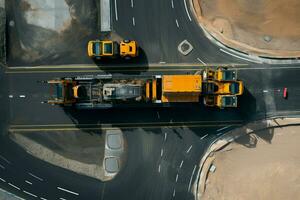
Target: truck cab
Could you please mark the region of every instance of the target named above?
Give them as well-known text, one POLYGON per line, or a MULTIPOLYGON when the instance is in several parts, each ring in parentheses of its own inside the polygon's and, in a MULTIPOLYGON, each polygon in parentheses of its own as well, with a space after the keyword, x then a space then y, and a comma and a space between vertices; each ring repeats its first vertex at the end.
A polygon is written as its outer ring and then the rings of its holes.
POLYGON ((237 96, 235 95, 209 95, 205 96, 203 100, 204 100, 204 105, 206 106, 213 107, 217 107, 221 109, 228 108, 232 108, 237 107, 237 96))
POLYGON ((208 80, 225 81, 236 81, 237 79, 237 71, 234 69, 229 69, 221 67, 218 67, 216 70, 211 68, 207 68, 203 71, 202 75, 204 80, 208 80))
POLYGON ((209 95, 231 95, 242 95, 243 91, 243 83, 240 81, 223 82, 215 81, 208 81, 203 83, 203 93, 209 95))

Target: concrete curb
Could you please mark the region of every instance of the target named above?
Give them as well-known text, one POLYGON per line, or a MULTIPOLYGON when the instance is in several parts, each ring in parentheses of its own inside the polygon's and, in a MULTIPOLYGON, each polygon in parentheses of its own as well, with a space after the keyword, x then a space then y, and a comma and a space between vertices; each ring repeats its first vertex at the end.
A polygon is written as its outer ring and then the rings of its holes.
POLYGON ((300 119, 296 118, 274 118, 270 119, 267 119, 259 120, 252 122, 249 123, 243 126, 227 133, 221 136, 212 142, 210 146, 208 147, 206 152, 202 158, 199 164, 199 169, 197 174, 195 183, 193 187, 193 191, 195 199, 196 200, 200 200, 201 195, 205 190, 205 186, 206 178, 209 168, 210 165, 204 167, 205 164, 214 153, 215 152, 221 149, 238 138, 242 136, 247 135, 256 131, 258 131, 268 128, 266 129, 273 128, 279 128, 283 126, 300 125, 300 119), (254 125, 263 122, 265 122, 268 126, 264 128, 259 128, 254 130, 247 127, 256 126, 254 125), (240 132, 245 126, 246 128, 246 132, 242 133, 240 132))
POLYGON ((265 50, 259 49, 254 47, 225 37, 225 36, 218 33, 214 30, 209 28, 206 24, 204 19, 201 16, 201 8, 199 4, 199 0, 189 0, 190 6, 195 19, 197 18, 198 24, 203 31, 206 37, 212 42, 218 46, 227 50, 225 53, 238 58, 246 60, 250 62, 260 63, 277 64, 289 64, 300 63, 300 56, 293 51, 279 51, 273 52, 276 50, 265 50), (292 54, 287 56, 281 56, 288 53, 292 54))

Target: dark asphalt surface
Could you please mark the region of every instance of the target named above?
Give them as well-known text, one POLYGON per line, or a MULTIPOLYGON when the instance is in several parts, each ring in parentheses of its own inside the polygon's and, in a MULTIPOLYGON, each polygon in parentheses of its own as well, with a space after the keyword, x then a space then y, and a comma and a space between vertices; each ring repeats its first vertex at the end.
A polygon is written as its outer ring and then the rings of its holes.
MULTIPOLYGON (((190 180, 194 181, 196 172, 192 175, 194 168, 199 162, 203 153, 212 140, 216 139, 219 129, 225 126, 220 122, 237 120, 242 122, 271 115, 299 114, 300 110, 299 68, 291 69, 275 69, 271 66, 250 64, 247 68, 256 67, 265 67, 271 69, 244 69, 238 71, 240 79, 244 81, 246 89, 245 94, 239 99, 240 107, 236 110, 225 110, 207 109, 202 106, 188 105, 182 108, 146 109, 119 109, 99 111, 69 111, 62 108, 39 103, 48 98, 48 89, 43 85, 37 83, 38 80, 51 79, 55 77, 77 75, 81 73, 34 73, 6 74, 1 70, 0 77, 0 127, 3 133, 0 140, 0 163, 4 168, 0 168, 0 176, 5 182, 0 179, 0 186, 27 199, 36 199, 12 187, 9 183, 43 198, 52 199, 64 198, 69 199, 163 199, 194 199, 188 189, 190 180), (113 181, 105 183, 73 173, 51 165, 30 156, 10 140, 7 135, 7 129, 14 125, 37 125, 74 124, 79 127, 83 124, 111 124, 119 127, 121 123, 131 123, 137 126, 123 129, 128 145, 128 159, 125 167, 113 181), (282 90, 284 86, 288 88, 289 96, 288 100, 282 99, 282 90), (80 194, 77 196, 58 190, 57 187, 65 188, 80 194), (210 121, 216 127, 201 127, 202 121, 210 121), (152 128, 146 128, 138 127, 151 122, 157 126, 152 128), (191 121, 197 122, 198 126, 193 128, 186 126, 191 121), (43 178, 43 182, 27 174, 31 173, 43 178), (171 127, 172 123, 181 123, 182 127, 171 127), (32 181, 32 185, 27 184, 25 180, 32 181), (25 99, 19 96, 25 94, 25 99), (161 121, 164 126, 158 126, 161 121), (166 142, 164 139, 167 132, 166 142), (164 153, 161 157, 162 148, 164 153)), ((208 41, 194 20, 190 21, 185 9, 184 1, 174 1, 174 9, 171 0, 167 1, 155 0, 149 1, 143 0, 135 1, 132 9, 130 0, 123 1, 117 0, 118 21, 115 17, 114 2, 112 15, 114 33, 124 38, 128 38, 137 40, 145 54, 140 62, 145 63, 200 63, 199 59, 206 63, 246 63, 221 52, 218 47, 208 41), (177 45, 185 38, 194 46, 194 50, 187 56, 182 56, 177 49, 177 45), (133 16, 136 22, 133 26, 133 16), (179 26, 176 25, 176 18, 179 26)), ((92 38, 96 31, 92 27, 91 34, 81 39, 71 33, 70 38, 79 40, 79 45, 73 45, 71 40, 61 46, 71 45, 66 49, 60 50, 67 53, 55 52, 52 56, 44 57, 34 62, 7 58, 11 65, 63 64, 70 63, 91 63, 85 56, 85 41, 92 38)), ((168 71, 160 72, 152 72, 145 71, 136 73, 142 75, 160 73, 168 73, 168 71)), ((20 41, 21 36, 15 35, 11 32, 11 40, 20 41)), ((26 34, 30 34, 32 30, 28 27, 26 34)), ((19 13, 9 17, 16 17, 19 13)))

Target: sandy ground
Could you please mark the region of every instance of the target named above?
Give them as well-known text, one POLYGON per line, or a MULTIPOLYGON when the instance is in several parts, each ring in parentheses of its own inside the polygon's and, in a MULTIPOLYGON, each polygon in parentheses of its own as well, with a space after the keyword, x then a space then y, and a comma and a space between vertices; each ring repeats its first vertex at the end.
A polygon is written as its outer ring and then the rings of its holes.
POLYGON ((292 199, 299 199, 300 195, 300 144, 300 126, 289 126, 291 127, 279 128, 274 129, 274 134, 272 140, 265 140, 266 131, 244 136, 229 145, 224 149, 215 154, 213 164, 216 168, 215 172, 209 172, 206 184, 206 189, 204 194, 201 198, 202 200, 209 199, 214 199, 218 200, 227 199, 233 200, 237 199, 250 200, 254 199, 258 200, 273 199, 271 200, 292 199), (247 145, 249 141, 249 137, 255 138, 256 142, 254 146, 247 145))
POLYGON ((276 54, 285 53, 285 55, 300 55, 300 0, 251 0, 233 0, 229 1, 219 0, 194 0, 194 6, 200 6, 200 10, 196 8, 198 19, 210 32, 224 43, 230 46, 238 47, 245 51, 249 52, 262 51, 257 54, 276 54), (268 49, 272 52, 267 52, 268 49))

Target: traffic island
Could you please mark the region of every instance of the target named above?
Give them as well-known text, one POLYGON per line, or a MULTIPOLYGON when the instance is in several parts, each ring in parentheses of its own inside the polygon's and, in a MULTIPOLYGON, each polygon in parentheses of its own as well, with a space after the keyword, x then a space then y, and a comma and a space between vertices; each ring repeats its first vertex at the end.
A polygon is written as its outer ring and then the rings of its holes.
POLYGON ((299 153, 300 149, 299 145, 300 137, 300 119, 290 119, 282 119, 266 120, 250 123, 242 127, 229 132, 214 142, 208 149, 200 164, 200 170, 198 174, 198 180, 194 186, 194 190, 196 198, 201 200, 210 199, 280 199, 295 199, 300 196, 299 183, 300 185, 300 157, 299 153))
POLYGON ((62 168, 87 176, 103 181, 107 181, 111 180, 121 171, 126 159, 126 144, 124 140, 122 130, 113 128, 101 131, 96 131, 92 133, 84 132, 80 130, 68 131, 55 131, 25 132, 10 132, 10 138, 18 144, 30 154, 42 160, 62 168))
POLYGON ((190 0, 193 12, 199 24, 210 37, 217 41, 216 44, 221 43, 225 46, 250 55, 271 58, 300 58, 300 28, 299 23, 300 13, 298 12, 300 8, 300 4, 298 0, 289 0, 285 1, 277 0, 259 0, 255 1, 241 0, 226 1, 218 0, 190 0))

